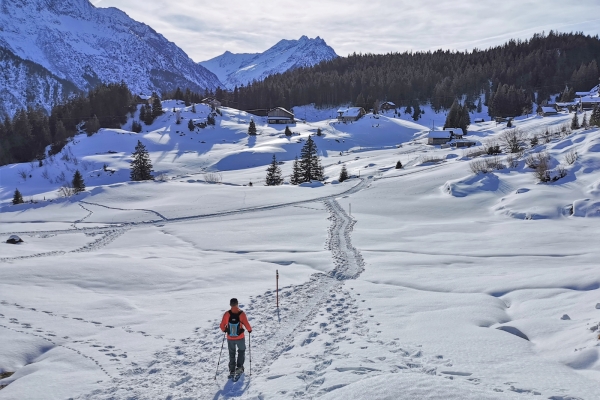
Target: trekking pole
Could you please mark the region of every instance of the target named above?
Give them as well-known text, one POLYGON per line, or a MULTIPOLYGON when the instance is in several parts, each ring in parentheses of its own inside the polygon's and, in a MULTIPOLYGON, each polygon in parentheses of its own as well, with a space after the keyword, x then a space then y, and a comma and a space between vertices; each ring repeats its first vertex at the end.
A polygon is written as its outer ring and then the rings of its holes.
POLYGON ((226 332, 223 337, 222 345, 220 353, 217 367, 215 375, 215 380, 217 379, 218 369, 220 364, 220 360, 221 358, 222 352, 224 345, 225 338, 226 336, 226 332))
POLYGON ((252 361, 251 350, 251 334, 250 332, 248 333, 249 339, 249 347, 250 369, 250 376, 252 375, 251 370, 252 361))

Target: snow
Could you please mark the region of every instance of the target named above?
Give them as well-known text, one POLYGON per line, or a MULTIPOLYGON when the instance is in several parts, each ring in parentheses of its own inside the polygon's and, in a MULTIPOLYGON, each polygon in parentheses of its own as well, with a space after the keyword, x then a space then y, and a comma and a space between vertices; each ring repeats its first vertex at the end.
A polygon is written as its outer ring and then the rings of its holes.
POLYGON ((198 63, 215 74, 226 88, 232 90, 237 86, 247 85, 255 81, 261 81, 270 75, 301 67, 307 67, 315 65, 323 61, 327 61, 337 57, 336 52, 319 37, 313 39, 303 36, 298 40, 282 40, 272 47, 262 53, 250 54, 234 54, 228 51, 218 57, 198 63))
MULTIPOLYGON (((422 123, 389 112, 345 124, 329 118, 336 111, 303 106, 307 121, 289 126, 295 135, 286 138, 282 126, 268 126, 265 118, 254 117, 259 135, 251 138, 246 134, 251 115, 224 107, 215 126, 189 133, 186 119, 205 121, 209 108, 198 104, 196 113, 174 101, 165 101, 166 113, 139 135, 123 130, 103 130, 92 137, 78 136, 61 155, 43 167, 26 164, 1 166, 0 253, 0 340, 11 346, 0 346, 0 372, 16 372, 0 382, 0 399, 197 399, 294 399, 299 398, 346 399, 600 399, 600 370, 598 341, 600 280, 597 218, 600 207, 600 129, 580 129, 568 135, 546 137, 542 134, 570 123, 573 115, 519 117, 512 123, 522 131, 540 136, 540 145, 528 149, 515 165, 509 166, 505 154, 498 157, 505 168, 485 174, 472 174, 469 163, 494 158, 486 155, 474 158, 473 149, 443 149, 425 145, 431 122, 439 125, 446 117, 427 108, 422 123), (214 380, 222 339, 218 324, 230 297, 237 297, 252 322, 252 376, 247 351, 246 374, 235 384, 226 380, 223 364, 214 380), (288 181, 292 163, 309 134, 316 141, 327 178, 325 183, 264 187, 265 168, 275 153, 288 181), (159 182, 128 183, 128 160, 138 139, 148 147, 159 182), (554 182, 539 183, 525 161, 528 154, 548 153, 552 168, 563 165, 568 175, 554 182), (85 166, 86 192, 67 199, 57 197, 57 177, 85 166), (9 205, 15 187, 35 203, 9 205), (26 242, 15 246, 2 242, 15 233, 26 242), (275 307, 275 271, 279 271, 279 312, 275 307), (343 164, 354 178, 336 182, 343 164), (179 109, 184 121, 176 126, 174 108, 179 109), (439 163, 420 165, 427 158, 439 159, 439 163), (565 159, 574 152, 578 155, 570 165, 565 159)), ((506 125, 488 121, 470 127, 469 136, 479 143, 498 140, 506 125)))

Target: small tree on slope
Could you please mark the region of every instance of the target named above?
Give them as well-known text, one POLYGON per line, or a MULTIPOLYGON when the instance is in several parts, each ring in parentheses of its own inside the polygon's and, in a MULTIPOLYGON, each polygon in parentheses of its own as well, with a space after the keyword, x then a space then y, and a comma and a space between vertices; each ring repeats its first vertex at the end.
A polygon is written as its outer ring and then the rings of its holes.
POLYGON ((74 194, 76 194, 80 193, 84 191, 86 187, 82 176, 78 169, 76 170, 73 177, 72 182, 72 186, 74 194))
POLYGON ((321 166, 317 151, 316 145, 311 136, 309 136, 301 151, 301 155, 300 166, 302 174, 302 182, 319 181, 324 181, 324 176, 323 167, 321 166))
POLYGON ((25 203, 24 202, 22 195, 18 189, 15 189, 15 190, 12 202, 13 205, 21 204, 25 203))
POLYGON ((574 130, 578 129, 580 128, 579 123, 577 112, 575 112, 571 123, 571 129, 574 130))
POLYGON ((252 135, 253 136, 257 134, 257 129, 255 123, 253 119, 251 119, 249 124, 248 131, 248 135, 252 135))
POLYGON ((132 154, 133 159, 131 162, 131 170, 130 177, 132 181, 136 181, 153 180, 152 171, 153 173, 152 164, 148 152, 143 144, 138 140, 135 150, 132 154))
POLYGON ((267 170, 266 181, 266 186, 277 186, 282 184, 283 180, 281 170, 277 162, 275 154, 272 160, 272 161, 267 170))
POLYGON ((297 185, 303 182, 302 177, 302 172, 301 168, 300 163, 297 156, 296 155, 293 165, 292 175, 290 180, 290 184, 297 185))
POLYGON ((348 179, 349 178, 347 170, 345 165, 343 165, 341 170, 340 173, 339 178, 339 182, 342 182, 348 179))

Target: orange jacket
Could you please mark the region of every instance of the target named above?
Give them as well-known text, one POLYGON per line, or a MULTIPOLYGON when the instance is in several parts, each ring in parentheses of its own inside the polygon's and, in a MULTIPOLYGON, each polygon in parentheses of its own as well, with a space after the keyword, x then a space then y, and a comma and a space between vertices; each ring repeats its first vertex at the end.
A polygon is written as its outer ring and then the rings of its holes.
MULTIPOLYGON (((245 328, 248 332, 252 332, 251 326, 249 323, 245 313, 241 310, 236 307, 230 310, 235 313, 240 313, 240 322, 245 328)), ((229 324, 229 317, 230 315, 228 310, 223 316, 222 321, 220 325, 220 329, 224 332, 227 332, 228 322, 229 324)), ((232 337, 227 333, 227 339, 232 340, 241 340, 245 338, 243 329, 239 336, 232 337)))

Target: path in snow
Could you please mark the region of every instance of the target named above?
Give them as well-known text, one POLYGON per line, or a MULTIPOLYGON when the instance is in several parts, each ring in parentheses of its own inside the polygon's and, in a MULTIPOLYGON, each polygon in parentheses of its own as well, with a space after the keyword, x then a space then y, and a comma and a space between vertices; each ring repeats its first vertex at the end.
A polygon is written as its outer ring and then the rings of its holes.
MULTIPOLYGON (((354 381, 357 375, 371 375, 410 369, 434 374, 436 369, 427 363, 452 365, 440 356, 426 362, 420 350, 402 347, 395 341, 386 343, 377 339, 377 332, 371 332, 367 326, 372 318, 359 309, 355 295, 344 287, 345 282, 357 278, 364 269, 364 262, 360 252, 351 245, 351 233, 355 222, 333 198, 324 201, 330 215, 331 225, 326 246, 331 251, 334 268, 330 274, 315 273, 305 284, 285 287, 280 290, 280 314, 274 306, 276 292, 269 291, 250 300, 249 304, 240 305, 248 314, 255 331, 251 336, 253 353, 252 378, 244 377, 236 384, 226 380, 227 350, 223 354, 218 379, 214 380, 216 364, 223 339, 219 326, 220 318, 214 319, 209 329, 196 328, 192 335, 157 352, 153 361, 144 366, 133 364, 108 386, 82 397, 86 399, 104 399, 127 398, 146 399, 165 398, 180 399, 244 397, 257 394, 250 380, 274 382, 282 376, 271 373, 271 368, 277 369, 277 362, 286 363, 288 358, 309 358, 311 366, 297 372, 297 386, 278 393, 282 398, 317 397, 344 386, 340 384, 323 387, 326 381, 323 375, 333 372, 354 381), (338 366, 334 360, 339 357, 344 359, 345 366, 338 366), (355 361, 350 367, 346 365, 349 359, 355 361), (376 359, 374 355, 387 354, 376 359), (302 348, 302 354, 294 354, 302 348)), ((367 185, 366 181, 354 189, 359 190, 367 185)), ((249 375, 249 354, 248 350, 246 368, 249 375)))

